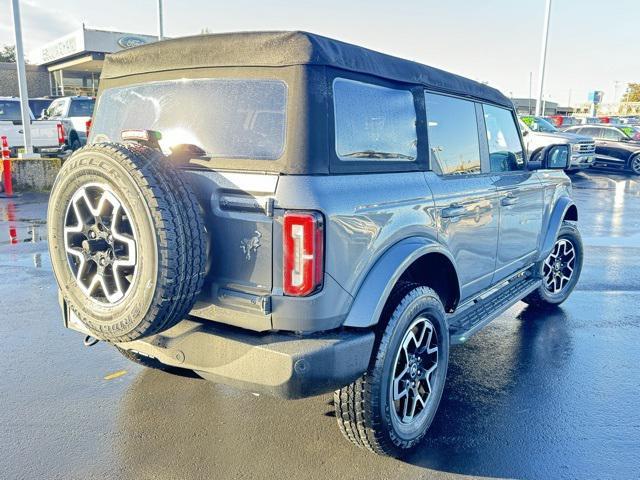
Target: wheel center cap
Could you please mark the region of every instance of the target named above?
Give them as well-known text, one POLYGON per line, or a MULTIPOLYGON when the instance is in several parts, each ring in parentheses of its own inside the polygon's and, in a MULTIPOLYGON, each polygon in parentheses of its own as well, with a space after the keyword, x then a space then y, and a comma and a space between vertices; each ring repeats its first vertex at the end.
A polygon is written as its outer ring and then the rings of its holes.
POLYGON ((417 376, 418 368, 417 362, 415 362, 410 365, 410 367, 409 372, 411 377, 414 378, 417 376))

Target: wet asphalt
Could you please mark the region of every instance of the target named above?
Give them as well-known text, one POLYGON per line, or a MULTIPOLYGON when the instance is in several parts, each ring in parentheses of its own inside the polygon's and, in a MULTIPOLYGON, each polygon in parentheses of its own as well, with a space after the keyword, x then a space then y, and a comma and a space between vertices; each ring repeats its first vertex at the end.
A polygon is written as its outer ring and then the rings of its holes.
POLYGON ((46 194, 25 194, 16 200, 0 200, 0 479, 41 479, 334 478, 434 478, 483 477, 529 479, 640 479, 640 179, 618 174, 582 173, 573 176, 575 197, 580 213, 580 226, 586 248, 584 269, 575 293, 560 309, 542 314, 519 303, 462 346, 454 348, 442 403, 426 442, 417 452, 401 460, 380 458, 351 446, 342 438, 333 417, 330 395, 288 402, 236 390, 197 379, 148 370, 129 362, 104 343, 86 349, 79 334, 63 329, 46 244, 46 194))

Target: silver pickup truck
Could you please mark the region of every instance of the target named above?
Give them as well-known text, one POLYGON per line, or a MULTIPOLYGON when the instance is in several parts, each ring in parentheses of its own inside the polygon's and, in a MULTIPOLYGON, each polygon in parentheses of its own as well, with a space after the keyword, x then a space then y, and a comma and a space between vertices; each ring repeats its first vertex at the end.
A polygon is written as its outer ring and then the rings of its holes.
MULTIPOLYGON (((15 156, 20 149, 24 148, 24 141, 20 102, 18 98, 12 97, 0 97, 0 136, 6 136, 9 144, 12 156, 15 156)), ((60 155, 64 150, 64 137, 60 122, 49 120, 35 120, 32 113, 30 111, 31 123, 31 138, 34 152, 54 156, 60 155)))
POLYGON ((593 138, 588 136, 565 132, 559 130, 554 126, 542 117, 528 116, 520 116, 520 126, 524 139, 528 154, 530 158, 535 159, 545 147, 552 144, 565 143, 569 145, 571 150, 571 157, 568 171, 585 169, 591 167, 595 161, 595 142, 593 138))
POLYGON ((59 289, 65 326, 83 333, 87 345, 106 340, 131 360, 156 369, 190 369, 206 379, 290 399, 334 391, 335 416, 343 433, 352 443, 380 454, 397 455, 421 443, 436 413, 446 379, 450 346, 461 343, 521 299, 533 306, 552 308, 567 299, 578 281, 584 256, 570 182, 564 172, 571 156, 567 144, 546 146, 535 164, 529 163, 511 100, 493 88, 437 69, 305 32, 253 32, 180 38, 131 49, 106 57, 89 144, 73 153, 63 166, 51 193, 48 220, 50 254, 59 289))

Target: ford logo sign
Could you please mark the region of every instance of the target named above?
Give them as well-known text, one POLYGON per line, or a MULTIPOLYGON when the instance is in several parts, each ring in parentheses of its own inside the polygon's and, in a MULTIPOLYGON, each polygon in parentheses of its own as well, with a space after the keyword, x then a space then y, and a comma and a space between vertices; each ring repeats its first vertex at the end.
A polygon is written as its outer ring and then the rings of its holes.
POLYGON ((117 44, 124 49, 135 47, 146 44, 146 40, 142 38, 134 36, 126 36, 118 39, 117 44))

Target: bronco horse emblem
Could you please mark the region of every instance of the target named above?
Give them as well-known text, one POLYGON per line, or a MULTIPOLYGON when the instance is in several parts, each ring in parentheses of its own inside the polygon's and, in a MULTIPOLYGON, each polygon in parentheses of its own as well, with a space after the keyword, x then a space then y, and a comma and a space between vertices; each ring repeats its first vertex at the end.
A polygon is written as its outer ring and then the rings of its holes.
POLYGON ((250 238, 246 238, 241 240, 241 245, 240 247, 243 251, 245 255, 247 261, 251 260, 251 256, 252 252, 257 252, 258 248, 261 246, 260 239, 262 235, 257 229, 254 236, 250 238))

